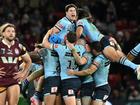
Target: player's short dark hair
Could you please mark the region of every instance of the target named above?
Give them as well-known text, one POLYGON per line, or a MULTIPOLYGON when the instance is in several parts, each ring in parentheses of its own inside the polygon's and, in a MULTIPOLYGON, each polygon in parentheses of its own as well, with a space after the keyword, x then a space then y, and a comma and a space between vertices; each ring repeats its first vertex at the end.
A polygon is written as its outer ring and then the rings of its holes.
POLYGON ((70 9, 68 8, 74 7, 77 11, 77 6, 74 4, 69 4, 65 6, 65 12, 66 12, 70 9))
POLYGON ((93 49, 97 51, 98 52, 100 52, 102 50, 101 43, 99 41, 95 41, 95 42, 90 43, 90 47, 92 51, 93 49))
POLYGON ((73 43, 77 41, 77 38, 76 33, 72 32, 69 32, 67 35, 67 40, 71 43, 73 43))
POLYGON ((79 8, 77 9, 78 13, 78 19, 81 19, 86 18, 89 22, 93 22, 94 20, 89 10, 81 8, 79 8))
POLYGON ((86 9, 80 8, 78 8, 78 19, 83 19, 81 18, 89 17, 90 16, 90 12, 86 9))

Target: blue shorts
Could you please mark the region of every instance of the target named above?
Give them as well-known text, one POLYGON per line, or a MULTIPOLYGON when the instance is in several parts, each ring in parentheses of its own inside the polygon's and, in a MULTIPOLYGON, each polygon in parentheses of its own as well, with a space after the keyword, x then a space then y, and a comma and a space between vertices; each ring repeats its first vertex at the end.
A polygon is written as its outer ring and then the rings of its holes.
POLYGON ((109 40, 111 37, 109 36, 105 36, 101 39, 100 44, 101 42, 101 48, 103 51, 105 47, 110 46, 115 47, 113 48, 117 49, 117 45, 109 40))
POLYGON ((87 82, 89 83, 85 83, 81 85, 80 92, 80 97, 88 96, 92 97, 92 95, 94 88, 95 87, 94 82, 87 82))
POLYGON ((95 100, 101 100, 105 102, 108 98, 110 94, 111 90, 110 86, 108 85, 110 84, 108 84, 98 87, 96 87, 92 95, 92 99, 95 100))
POLYGON ((62 96, 76 96, 77 98, 77 93, 80 88, 81 84, 81 82, 79 78, 71 78, 63 80, 62 80, 61 84, 62 88, 61 86, 61 92, 62 96))
POLYGON ((60 76, 51 76, 53 77, 49 77, 45 79, 44 88, 44 97, 45 95, 56 94, 56 96, 59 92, 60 88, 60 83, 61 81, 60 76))

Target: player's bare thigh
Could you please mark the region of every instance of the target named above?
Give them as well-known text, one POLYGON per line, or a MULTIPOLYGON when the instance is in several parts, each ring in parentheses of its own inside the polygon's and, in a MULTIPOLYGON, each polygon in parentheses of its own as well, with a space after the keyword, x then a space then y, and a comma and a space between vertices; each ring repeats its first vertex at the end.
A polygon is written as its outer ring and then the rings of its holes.
POLYGON ((125 55, 121 52, 122 51, 117 50, 114 48, 110 46, 109 46, 105 48, 104 48, 103 52, 105 56, 113 62, 118 62, 121 57, 125 55))
POLYGON ((18 84, 14 84, 16 85, 12 85, 7 88, 7 100, 9 105, 17 105, 18 103, 19 98, 20 94, 20 88, 18 84))
POLYGON ((0 93, 0 105, 5 105, 6 103, 6 89, 3 88, 5 87, 0 87, 1 92, 0 93))
POLYGON ((100 100, 101 101, 97 100, 92 101, 92 104, 90 105, 104 105, 104 102, 100 100))

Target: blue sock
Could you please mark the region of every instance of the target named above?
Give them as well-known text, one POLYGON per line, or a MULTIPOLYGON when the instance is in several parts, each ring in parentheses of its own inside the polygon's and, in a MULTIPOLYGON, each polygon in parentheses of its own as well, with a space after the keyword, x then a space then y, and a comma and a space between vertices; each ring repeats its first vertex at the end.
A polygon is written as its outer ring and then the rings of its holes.
POLYGON ((34 96, 41 101, 43 100, 43 93, 38 91, 35 91, 34 96))
POLYGON ((24 93, 27 89, 29 84, 29 82, 26 78, 22 83, 22 90, 24 93))
POLYGON ((23 83, 25 86, 29 84, 29 82, 26 78, 23 82, 23 83))
POLYGON ((26 90, 27 90, 29 83, 29 82, 26 78, 22 83, 22 85, 21 90, 24 97, 27 98, 26 90))
POLYGON ((133 70, 137 70, 135 69, 139 66, 138 65, 130 61, 125 57, 121 57, 119 61, 120 64, 127 66, 133 69, 133 70))

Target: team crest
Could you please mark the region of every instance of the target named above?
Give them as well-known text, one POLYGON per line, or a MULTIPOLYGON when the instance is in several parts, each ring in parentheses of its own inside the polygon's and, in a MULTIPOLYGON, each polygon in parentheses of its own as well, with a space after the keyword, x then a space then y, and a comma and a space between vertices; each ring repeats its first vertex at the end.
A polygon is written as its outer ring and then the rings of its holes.
POLYGON ((15 54, 17 54, 18 56, 19 52, 19 51, 16 47, 15 50, 15 54))

